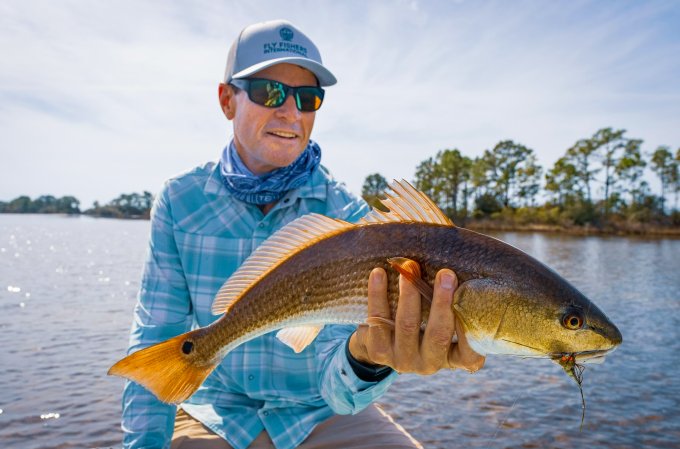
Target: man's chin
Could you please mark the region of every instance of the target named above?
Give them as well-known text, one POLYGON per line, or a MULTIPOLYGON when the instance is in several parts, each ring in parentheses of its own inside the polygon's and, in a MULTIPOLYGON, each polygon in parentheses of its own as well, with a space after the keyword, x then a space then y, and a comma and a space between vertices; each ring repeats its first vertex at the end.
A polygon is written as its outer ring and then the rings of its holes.
POLYGON ((271 156, 272 162, 283 167, 290 165, 292 163, 302 154, 306 147, 301 145, 299 139, 294 142, 279 142, 268 146, 267 154, 271 156))

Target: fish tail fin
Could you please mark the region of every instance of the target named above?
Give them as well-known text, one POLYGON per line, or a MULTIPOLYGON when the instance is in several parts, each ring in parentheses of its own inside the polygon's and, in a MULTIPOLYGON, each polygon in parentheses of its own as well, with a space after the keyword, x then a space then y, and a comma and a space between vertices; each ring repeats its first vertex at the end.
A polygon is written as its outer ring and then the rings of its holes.
POLYGON ((163 402, 177 404, 181 403, 193 394, 217 365, 219 361, 208 363, 198 363, 194 353, 195 345, 194 335, 201 330, 197 329, 135 352, 117 362, 109 369, 108 374, 126 378, 144 386, 163 402))

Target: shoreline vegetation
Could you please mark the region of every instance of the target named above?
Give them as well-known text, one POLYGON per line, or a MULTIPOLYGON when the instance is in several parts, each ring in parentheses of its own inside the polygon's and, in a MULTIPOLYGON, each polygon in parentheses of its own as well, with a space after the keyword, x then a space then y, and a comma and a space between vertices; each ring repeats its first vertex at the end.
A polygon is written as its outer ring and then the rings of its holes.
POLYGON ((487 221, 483 220, 474 220, 467 223, 455 223, 458 225, 476 231, 484 233, 492 231, 501 232, 536 232, 571 235, 576 236, 637 236, 660 237, 676 237, 680 238, 680 226, 676 226, 652 224, 626 223, 609 224, 605 226, 579 225, 553 225, 533 223, 529 224, 509 224, 496 222, 491 220, 487 221))
MULTIPOLYGON (((578 235, 631 235, 680 236, 680 212, 678 205, 680 190, 680 147, 673 154, 668 146, 660 146, 650 153, 642 150, 643 139, 627 137, 624 129, 601 128, 588 138, 577 140, 547 172, 539 165, 532 149, 511 140, 501 141, 478 157, 470 158, 457 149, 445 149, 421 162, 416 168, 413 184, 435 201, 444 212, 458 225, 478 231, 507 231, 548 232, 578 235), (659 179, 661 187, 659 194, 653 194, 646 180, 648 169, 659 179)), ((25 213, 85 215, 96 217, 131 219, 149 219, 153 196, 149 191, 138 193, 123 194, 104 205, 94 202, 91 208, 81 211, 79 200, 72 196, 56 197, 46 194, 33 200, 26 195, 7 202, 0 201, 0 213, 25 213)), ((379 172, 366 176, 362 189, 362 197, 375 208, 388 189, 388 182, 379 172)))
MULTIPOLYGON (((458 225, 481 231, 537 231, 585 235, 592 234, 619 235, 657 235, 680 236, 680 212, 678 205, 680 190, 680 147, 673 153, 669 146, 659 146, 652 151, 643 151, 643 139, 627 137, 624 129, 600 128, 591 137, 579 139, 547 170, 538 164, 534 150, 512 140, 502 140, 478 157, 468 157, 458 149, 445 149, 418 163, 413 184, 428 195, 458 225), (647 181, 649 175, 658 177, 661 191, 654 195, 647 181)), ((388 187, 387 181, 379 172, 366 176, 361 194, 370 205, 376 206, 388 187)))
MULTIPOLYGON (((619 235, 680 236, 680 212, 676 211, 668 215, 644 222, 627 220, 620 216, 605 224, 577 224, 568 217, 561 216, 560 211, 553 208, 546 213, 541 207, 530 208, 506 209, 486 215, 475 210, 471 216, 466 217, 462 215, 451 217, 457 225, 480 232, 497 231, 562 233, 572 235, 619 235)), ((55 214, 79 216, 83 215, 99 218, 130 219, 149 219, 153 197, 148 191, 141 194, 125 194, 104 205, 95 202, 92 208, 81 211, 79 207, 79 201, 73 197, 56 198, 51 196, 42 196, 32 200, 25 195, 6 203, 0 201, 0 213, 15 214, 55 214)), ((375 206, 375 198, 364 198, 375 206)))
POLYGON ((153 203, 153 196, 148 190, 141 193, 122 194, 110 202, 101 206, 98 201, 94 202, 91 208, 84 210, 80 210, 80 201, 71 195, 58 198, 51 195, 44 195, 33 200, 27 196, 20 196, 8 202, 0 202, 0 213, 31 214, 51 214, 84 215, 95 217, 125 219, 149 219, 151 207, 153 203))

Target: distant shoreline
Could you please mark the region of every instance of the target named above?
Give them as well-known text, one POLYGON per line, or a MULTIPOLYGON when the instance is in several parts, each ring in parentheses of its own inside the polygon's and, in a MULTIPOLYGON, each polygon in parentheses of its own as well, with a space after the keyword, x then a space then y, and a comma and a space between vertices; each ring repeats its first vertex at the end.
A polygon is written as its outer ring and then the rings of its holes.
POLYGON ((563 234, 581 236, 647 236, 670 237, 680 237, 680 227, 652 225, 646 225, 637 223, 625 226, 616 225, 612 225, 600 227, 590 225, 582 226, 573 225, 569 226, 538 224, 534 224, 530 223, 522 225, 496 223, 489 221, 471 221, 461 226, 469 229, 481 232, 497 231, 498 232, 534 232, 563 234))
POLYGON ((91 213, 87 212, 74 213, 54 212, 0 212, 0 215, 46 215, 70 217, 82 217, 80 216, 95 218, 122 219, 123 220, 149 220, 150 218, 149 214, 135 215, 113 215, 104 213, 100 214, 91 213))
MULTIPOLYGON (((656 224, 643 224, 639 223, 625 224, 620 223, 603 226, 584 225, 586 226, 573 225, 569 226, 540 224, 541 223, 510 224, 488 219, 471 219, 455 223, 467 229, 479 232, 532 232, 560 234, 579 236, 638 236, 661 237, 675 237, 680 238, 680 226, 663 226, 656 224)), ((72 217, 82 216, 96 218, 131 220, 150 220, 149 214, 137 215, 122 215, 114 216, 106 213, 100 214, 84 212, 80 213, 32 213, 0 212, 0 214, 13 215, 50 215, 72 217)))

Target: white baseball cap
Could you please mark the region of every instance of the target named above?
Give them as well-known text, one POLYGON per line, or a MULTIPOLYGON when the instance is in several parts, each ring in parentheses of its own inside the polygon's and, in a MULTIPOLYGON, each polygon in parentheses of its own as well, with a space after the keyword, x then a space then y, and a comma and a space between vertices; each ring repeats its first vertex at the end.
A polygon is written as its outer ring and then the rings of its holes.
POLYGON ((247 26, 240 33, 230 48, 227 60, 224 82, 228 83, 233 79, 245 78, 268 67, 281 63, 288 63, 300 66, 312 72, 319 81, 320 86, 330 86, 337 82, 335 76, 323 66, 319 50, 316 46, 302 31, 286 20, 273 20, 247 26))

